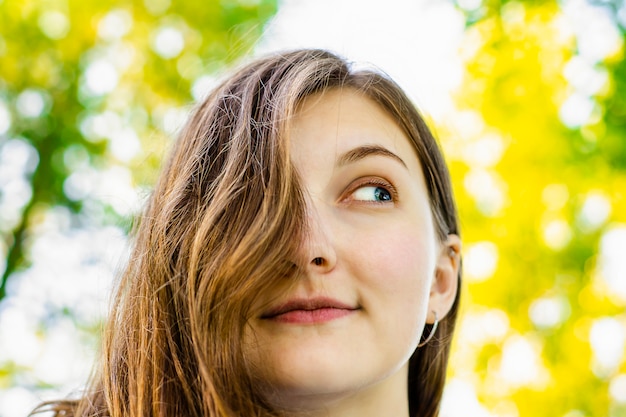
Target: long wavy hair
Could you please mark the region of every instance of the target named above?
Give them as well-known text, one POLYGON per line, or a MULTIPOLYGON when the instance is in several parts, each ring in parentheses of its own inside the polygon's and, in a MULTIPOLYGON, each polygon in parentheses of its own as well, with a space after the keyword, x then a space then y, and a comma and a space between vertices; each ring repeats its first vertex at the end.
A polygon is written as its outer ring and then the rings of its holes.
MULTIPOLYGON (((354 70, 346 60, 324 50, 297 50, 257 59, 226 79, 195 108, 175 143, 154 190, 134 232, 134 250, 119 284, 104 334, 101 358, 86 390, 79 399, 48 402, 34 411, 53 411, 55 416, 109 416, 113 417, 176 416, 200 417, 281 416, 280 410, 274 410, 254 384, 243 355, 244 327, 255 312, 250 310, 258 295, 283 289, 300 267, 295 262, 305 228, 303 192, 289 155, 288 134, 290 120, 305 97, 333 88, 356 88, 390 115, 413 143, 423 170, 438 238, 443 242, 448 234, 459 234, 456 210, 447 168, 436 141, 420 115, 402 90, 384 74, 372 69, 354 70)), ((452 309, 439 324, 436 338, 414 352, 410 359, 408 387, 410 416, 436 417, 445 381, 449 349, 459 304, 458 293, 452 309)), ((423 334, 431 332, 428 324, 423 334)))

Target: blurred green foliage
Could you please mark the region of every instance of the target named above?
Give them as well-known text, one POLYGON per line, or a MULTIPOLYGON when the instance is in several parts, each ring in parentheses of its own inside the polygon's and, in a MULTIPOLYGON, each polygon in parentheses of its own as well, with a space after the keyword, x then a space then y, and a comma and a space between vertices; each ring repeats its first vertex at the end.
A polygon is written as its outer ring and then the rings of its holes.
MULTIPOLYGON (((19 197, 12 195, 7 180, 0 190, 0 200, 4 203, 0 225, 0 247, 6 260, 0 280, 0 300, 5 296, 7 283, 15 272, 30 265, 27 244, 30 230, 50 207, 64 207, 77 214, 87 214, 88 222, 120 222, 120 213, 88 193, 89 185, 73 188, 70 175, 86 165, 99 171, 117 165, 130 168, 135 185, 151 184, 169 134, 163 120, 176 118, 176 110, 191 102, 194 83, 248 52, 262 31, 264 22, 276 12, 275 0, 244 1, 230 0, 213 0, 201 2, 172 2, 168 0, 120 1, 0 0, 0 147, 9 142, 28 154, 21 168, 26 187, 14 187, 19 197)), ((4 158, 17 158, 7 151, 4 158)), ((74 216, 78 223, 86 217, 74 216)))
POLYGON ((460 117, 442 136, 450 159, 463 222, 466 262, 465 309, 453 358, 451 374, 472 381, 479 399, 494 416, 626 416, 626 375, 624 335, 626 331, 626 61, 624 57, 624 27, 620 25, 619 10, 625 10, 623 2, 591 1, 491 1, 469 10, 464 9, 468 22, 462 51, 467 73, 456 98, 460 117))

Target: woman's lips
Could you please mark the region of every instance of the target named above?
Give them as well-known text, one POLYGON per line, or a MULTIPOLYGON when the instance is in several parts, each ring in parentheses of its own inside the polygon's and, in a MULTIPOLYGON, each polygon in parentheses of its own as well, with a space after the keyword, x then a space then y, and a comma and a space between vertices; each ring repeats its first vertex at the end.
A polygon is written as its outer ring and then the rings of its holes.
POLYGON ((331 321, 353 313, 358 310, 358 308, 330 298, 321 298, 301 299, 293 299, 271 309, 262 315, 260 318, 283 323, 304 324, 311 324, 331 321))

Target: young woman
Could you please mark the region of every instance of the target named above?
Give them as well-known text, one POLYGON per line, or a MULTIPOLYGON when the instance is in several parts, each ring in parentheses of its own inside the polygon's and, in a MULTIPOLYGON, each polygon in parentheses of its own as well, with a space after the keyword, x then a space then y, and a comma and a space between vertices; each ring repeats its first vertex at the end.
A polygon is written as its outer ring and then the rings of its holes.
POLYGON ((381 73, 368 70, 353 71, 347 62, 327 51, 299 50, 258 59, 224 81, 195 109, 179 137, 135 233, 134 253, 122 278, 104 338, 101 361, 85 395, 78 400, 49 403, 38 410, 54 410, 57 416, 311 416, 436 417, 444 383, 450 343, 457 312, 460 278, 460 244, 456 212, 448 172, 438 146, 421 117, 398 86, 381 73))

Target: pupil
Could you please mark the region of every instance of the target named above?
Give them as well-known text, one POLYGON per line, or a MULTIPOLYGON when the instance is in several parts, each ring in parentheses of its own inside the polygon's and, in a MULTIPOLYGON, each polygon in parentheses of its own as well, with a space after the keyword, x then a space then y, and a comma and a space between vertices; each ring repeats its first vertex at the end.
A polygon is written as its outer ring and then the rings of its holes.
POLYGON ((391 196, 389 192, 386 189, 382 188, 376 188, 375 193, 375 198, 380 201, 389 201, 391 200, 391 196))

